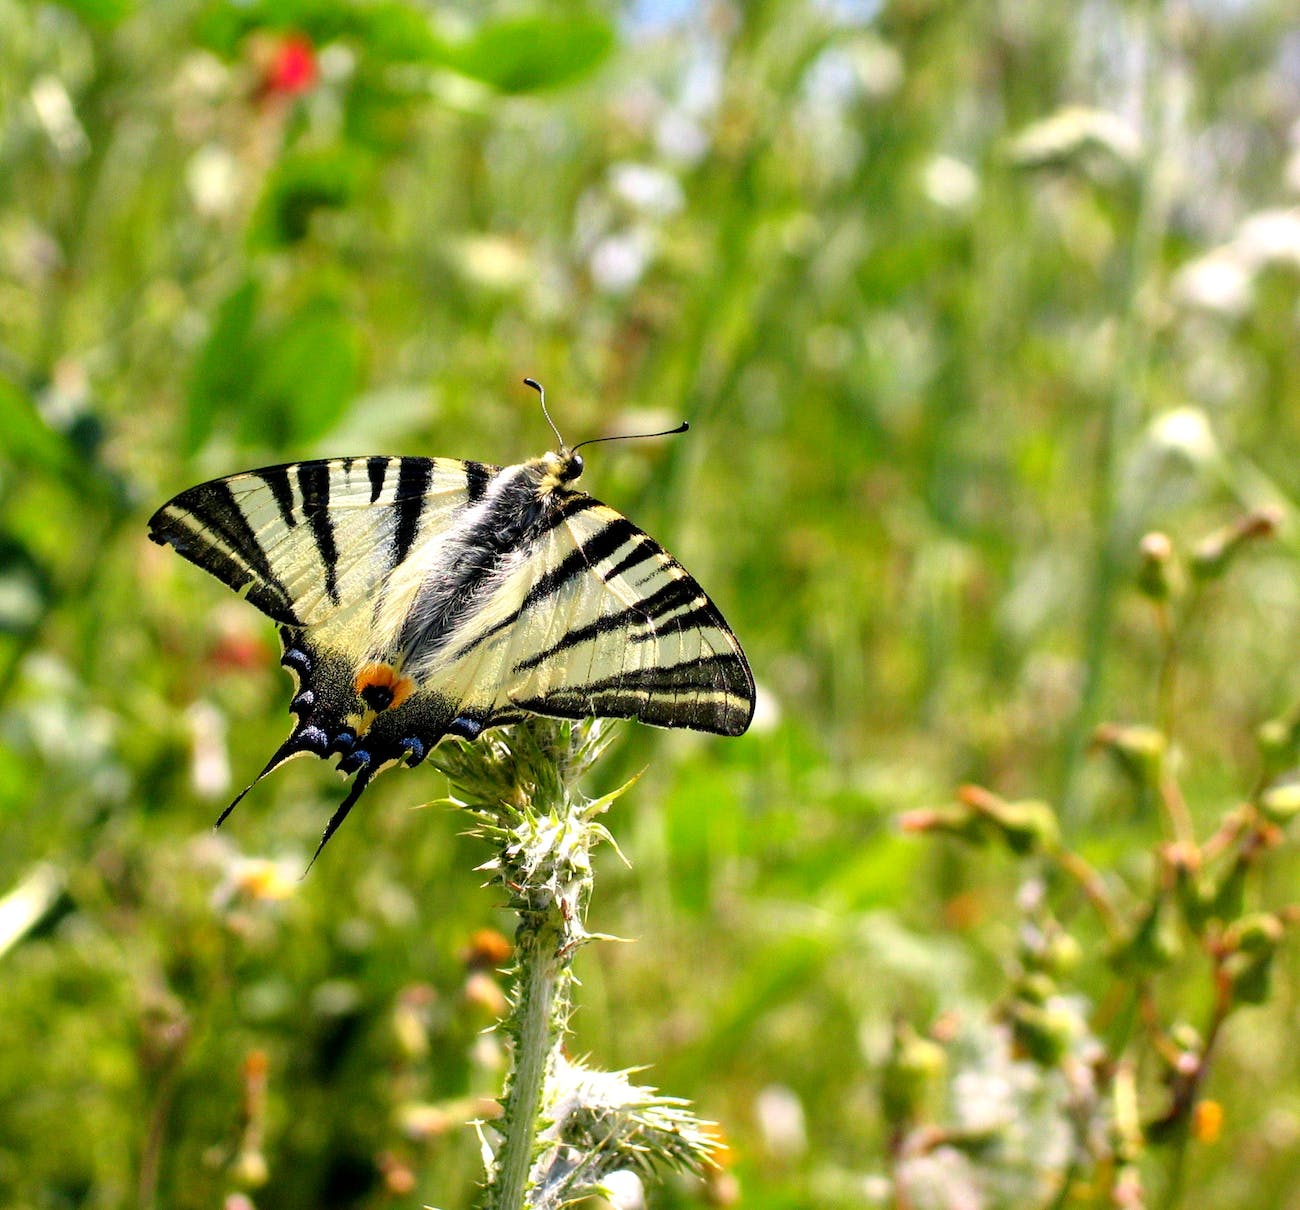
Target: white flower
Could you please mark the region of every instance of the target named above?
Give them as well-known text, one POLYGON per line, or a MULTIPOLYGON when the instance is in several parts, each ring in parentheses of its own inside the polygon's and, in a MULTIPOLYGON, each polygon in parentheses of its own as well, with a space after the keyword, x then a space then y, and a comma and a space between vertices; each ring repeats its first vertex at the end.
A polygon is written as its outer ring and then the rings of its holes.
POLYGON ((217 56, 204 50, 187 56, 181 64, 176 76, 176 86, 182 97, 213 103, 219 102, 228 94, 231 84, 231 71, 217 56))
POLYGON ((630 162, 613 164, 609 170, 611 190, 626 203, 651 217, 666 218, 680 211, 684 204, 683 192, 677 179, 663 170, 649 165, 630 162))
POLYGON ((892 96, 904 80, 904 65, 898 50, 874 34, 865 34, 832 45, 817 56, 806 73, 803 86, 806 97, 814 106, 838 110, 861 97, 878 100, 892 96))
POLYGON ((317 64, 322 79, 335 84, 345 83, 354 75, 356 64, 356 54, 348 47, 336 41, 321 49, 317 56, 317 64))
POLYGON ((1069 106, 1027 127, 1012 139, 1009 152, 1012 161, 1023 167, 1035 167, 1063 163, 1099 153, 1121 166, 1132 167, 1141 153, 1141 139, 1136 129, 1122 117, 1112 112, 1079 106, 1069 106))
POLYGON ((906 1204, 920 1210, 986 1210, 986 1201, 981 1194, 978 1170, 967 1157, 953 1147, 940 1146, 927 1153, 904 1157, 897 1166, 895 1176, 899 1192, 904 1195, 906 1204))
POLYGON ((674 107, 664 111, 655 125, 654 135, 656 148, 666 159, 685 166, 695 165, 704 157, 709 148, 709 136, 696 118, 682 109, 674 107))
POLYGON ((30 868, 15 887, 0 899, 0 955, 4 954, 41 922, 56 904, 66 885, 66 875, 61 868, 50 863, 41 862, 30 868))
POLYGON ((474 283, 489 289, 507 292, 522 286, 533 276, 534 266, 527 247, 517 239, 500 235, 482 234, 463 237, 454 246, 454 254, 464 276, 474 283))
POLYGON ((1218 460, 1219 449, 1207 416, 1199 408, 1184 406, 1165 411, 1152 421, 1149 431, 1149 445, 1162 452, 1180 456, 1192 465, 1210 464, 1218 460))
POLYGON ((190 739, 191 759, 190 779, 193 789, 200 798, 212 799, 225 795, 229 791, 232 776, 227 745, 228 726, 226 716, 210 702, 201 699, 194 702, 185 712, 185 720, 190 739))
POLYGON ((653 242, 650 233, 640 226, 608 235, 597 242, 590 255, 589 265, 593 280, 600 289, 612 294, 626 293, 638 283, 649 265, 653 242))
POLYGON ((901 54, 893 45, 874 35, 867 35, 855 41, 850 51, 863 91, 870 98, 883 99, 894 95, 902 85, 905 75, 904 62, 901 54))
POLYGON ((71 99, 62 82, 53 75, 41 75, 33 83, 28 97, 40 125, 60 159, 68 163, 80 162, 90 151, 89 140, 77 116, 71 99))
POLYGON ((1248 268, 1230 248, 1219 248, 1183 266, 1174 277, 1172 287, 1175 298, 1186 306, 1234 317, 1242 315, 1249 309, 1253 297, 1252 276, 1248 268))
POLYGON ((978 179, 973 169, 963 161, 943 154, 932 158, 926 166, 922 178, 923 189, 928 199, 937 206, 954 211, 964 211, 969 209, 976 199, 979 187, 978 179))
POLYGON ((602 1183, 602 1194, 614 1210, 645 1210, 646 1204, 644 1186, 636 1173, 625 1169, 607 1174, 602 1183))
POLYGON ((1278 265, 1300 270, 1300 208, 1263 210, 1244 219, 1232 245, 1247 266, 1256 269, 1278 265))
POLYGON ((803 1155, 807 1148, 807 1138, 804 1108, 797 1094, 787 1086, 773 1084, 762 1089, 755 1099, 755 1112, 760 1132, 767 1152, 774 1158, 781 1160, 793 1160, 803 1155))
POLYGON ((227 149, 216 143, 210 143, 198 149, 191 157, 185 169, 186 184, 196 211, 203 217, 212 219, 221 218, 230 212, 237 200, 240 172, 237 160, 227 149))
POLYGON ((224 910, 237 902, 252 903, 279 902, 291 897, 300 884, 301 862, 297 857, 276 859, 245 856, 228 849, 222 851, 218 859, 223 868, 223 877, 211 894, 211 905, 216 911, 224 910))
POLYGON ((1260 211, 1245 218, 1231 241, 1184 265, 1173 280, 1174 295, 1182 304, 1236 318, 1248 311, 1253 301, 1254 279, 1261 271, 1275 267, 1300 271, 1300 208, 1276 208, 1260 211))

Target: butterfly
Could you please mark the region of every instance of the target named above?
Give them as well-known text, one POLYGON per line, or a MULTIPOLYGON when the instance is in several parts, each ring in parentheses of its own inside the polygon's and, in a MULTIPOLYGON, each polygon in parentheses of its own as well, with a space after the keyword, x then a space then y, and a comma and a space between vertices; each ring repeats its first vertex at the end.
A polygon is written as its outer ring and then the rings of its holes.
POLYGON ((295 678, 292 731, 255 779, 220 815, 218 827, 255 784, 287 760, 305 754, 332 759, 354 782, 324 829, 315 860, 377 773, 395 764, 418 765, 445 735, 474 739, 486 729, 538 715, 567 719, 603 716, 735 736, 747 730, 756 704, 753 677, 737 638, 699 584, 656 541, 612 508, 572 486, 584 469, 578 446, 567 448, 546 411, 560 449, 508 468, 447 458, 373 456, 293 462, 250 471, 189 487, 162 506, 149 521, 149 536, 221 580, 278 624, 283 664, 295 678))

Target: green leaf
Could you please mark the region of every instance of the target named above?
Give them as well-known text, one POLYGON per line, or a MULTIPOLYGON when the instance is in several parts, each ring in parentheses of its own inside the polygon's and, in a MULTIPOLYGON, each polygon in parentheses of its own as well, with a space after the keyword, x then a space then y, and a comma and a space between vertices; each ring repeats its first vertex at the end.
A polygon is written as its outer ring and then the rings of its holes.
POLYGON ((69 462, 69 448, 63 435, 48 425, 37 410, 28 393, 13 382, 0 378, 0 454, 30 470, 41 467, 51 471, 66 466, 69 462))
POLYGON ((285 155, 269 179, 250 232, 250 242, 255 246, 283 247, 302 241, 308 234, 312 217, 319 209, 344 207, 359 191, 366 175, 366 158, 353 147, 340 145, 326 149, 285 155))
POLYGON ((133 12, 136 7, 136 0, 61 0, 62 7, 68 9, 89 24, 104 26, 114 26, 133 12))
POLYGON ((568 83, 592 72, 611 53, 615 40, 613 28, 607 20, 594 15, 559 18, 539 15, 500 21, 481 27, 471 39, 447 49, 451 64, 457 71, 488 84, 502 92, 516 94, 538 91, 568 83))
POLYGON ((319 297, 307 304, 285 323, 268 346, 257 384, 256 407, 244 411, 244 436, 277 445, 310 441, 324 434, 338 421, 359 385, 360 342, 335 301, 319 297))
POLYGON ((273 2, 234 3, 230 0, 213 0, 196 18, 195 40, 204 47, 229 58, 236 55, 244 38, 255 30, 274 32, 296 31, 304 35, 317 45, 336 37, 350 27, 352 15, 348 6, 338 4, 336 0, 277 0, 273 2))
POLYGON ((395 3, 370 5, 356 14, 359 35, 363 42, 366 53, 384 62, 418 62, 441 61, 446 54, 425 13, 405 4, 395 3))
POLYGON ((443 51, 426 14, 414 6, 398 1, 359 5, 341 4, 336 0, 270 0, 244 5, 218 0, 199 14, 194 35, 198 43, 228 58, 238 54, 242 40, 254 31, 296 32, 305 36, 317 47, 338 39, 350 39, 358 52, 383 62, 411 62, 441 60, 443 51))
POLYGON ((239 285, 218 307, 213 327, 192 369, 189 385, 184 446, 186 455, 193 455, 210 436, 217 417, 223 412, 238 412, 247 405, 251 374, 261 357, 255 326, 260 294, 257 283, 250 278, 239 285))

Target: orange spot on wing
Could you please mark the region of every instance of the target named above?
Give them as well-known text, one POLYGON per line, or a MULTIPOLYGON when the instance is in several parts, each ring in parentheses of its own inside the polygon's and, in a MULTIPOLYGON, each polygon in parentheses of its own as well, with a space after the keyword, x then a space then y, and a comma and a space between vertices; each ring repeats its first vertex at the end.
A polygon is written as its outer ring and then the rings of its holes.
POLYGON ((376 687, 384 687, 391 691, 392 699, 387 708, 393 709, 401 705, 414 690, 414 682, 410 677, 401 677, 392 666, 384 663, 372 663, 362 667, 355 678, 354 687, 359 696, 364 690, 376 687))

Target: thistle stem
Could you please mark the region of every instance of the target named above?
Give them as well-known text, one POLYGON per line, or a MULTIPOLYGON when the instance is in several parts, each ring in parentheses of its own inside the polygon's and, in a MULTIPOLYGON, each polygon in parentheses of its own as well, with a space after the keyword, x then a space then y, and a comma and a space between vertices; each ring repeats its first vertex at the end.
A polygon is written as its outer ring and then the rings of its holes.
POLYGON ((529 930, 529 921, 521 923, 518 944, 518 1003, 512 1021, 515 1042, 512 1057, 512 1075, 503 1100, 502 1128, 506 1134, 498 1150, 487 1199, 488 1210, 525 1210, 547 1077, 562 1041, 568 996, 568 963, 553 946, 544 944, 548 930, 529 930))

